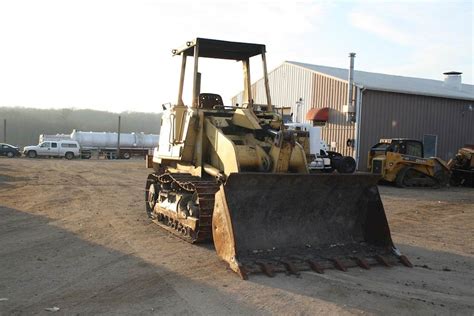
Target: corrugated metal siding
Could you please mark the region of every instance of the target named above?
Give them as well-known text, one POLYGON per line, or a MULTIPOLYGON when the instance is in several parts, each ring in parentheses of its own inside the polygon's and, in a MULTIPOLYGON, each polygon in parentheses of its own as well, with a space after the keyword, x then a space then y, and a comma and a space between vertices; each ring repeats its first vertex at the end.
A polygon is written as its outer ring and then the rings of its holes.
MULTIPOLYGON (((312 93, 313 79, 312 72, 304 69, 286 64, 282 64, 282 65, 269 73, 269 79, 270 91, 273 105, 280 107, 290 107, 294 108, 297 101, 301 98, 303 98, 303 117, 311 107, 312 102, 312 93)), ((255 103, 260 104, 266 104, 266 96, 263 78, 252 84, 252 95, 255 103)), ((242 103, 242 98, 243 92, 242 92, 232 98, 232 104, 242 103)))
MULTIPOLYGON (((269 82, 273 106, 282 107, 292 107, 292 111, 296 116, 296 102, 303 97, 302 117, 305 118, 306 114, 310 109, 328 107, 330 108, 329 121, 322 129, 322 137, 330 146, 332 141, 336 143, 334 150, 344 155, 348 155, 353 156, 353 149, 346 146, 346 140, 354 138, 354 124, 346 122, 345 116, 342 112, 342 106, 347 103, 347 84, 342 81, 317 74, 309 70, 289 64, 284 64, 269 73, 269 82)), ((263 79, 261 79, 252 85, 253 98, 255 103, 262 104, 266 103, 265 91, 263 79)), ((243 91, 232 98, 232 104, 242 103, 242 99, 243 91)), ((354 99, 356 94, 354 89, 354 99)))
POLYGON ((443 98, 367 90, 363 93, 361 141, 360 166, 365 170, 367 163, 367 153, 372 145, 378 142, 380 138, 410 138, 422 140, 424 134, 438 135, 437 156, 444 160, 448 160, 453 157, 459 148, 466 144, 474 144, 474 112, 465 111, 472 101, 467 101, 443 98))
MULTIPOLYGON (((347 103, 347 92, 348 86, 345 82, 331 78, 318 74, 313 73, 313 99, 312 108, 321 108, 326 107, 330 108, 329 115, 329 120, 322 129, 322 138, 331 146, 332 141, 336 143, 336 147, 332 149, 344 155, 353 156, 354 152, 353 148, 346 146, 347 139, 354 139, 354 124, 346 121, 346 117, 343 112, 343 105, 347 103)), ((356 95, 356 90, 354 87, 354 99, 356 95)))

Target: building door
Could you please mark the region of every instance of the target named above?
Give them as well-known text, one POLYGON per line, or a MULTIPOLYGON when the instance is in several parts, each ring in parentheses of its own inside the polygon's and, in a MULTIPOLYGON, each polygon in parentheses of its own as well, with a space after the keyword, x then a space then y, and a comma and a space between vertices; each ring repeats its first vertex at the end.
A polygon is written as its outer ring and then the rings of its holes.
POLYGON ((425 157, 436 157, 437 155, 437 135, 431 135, 427 134, 423 136, 424 158, 425 157))

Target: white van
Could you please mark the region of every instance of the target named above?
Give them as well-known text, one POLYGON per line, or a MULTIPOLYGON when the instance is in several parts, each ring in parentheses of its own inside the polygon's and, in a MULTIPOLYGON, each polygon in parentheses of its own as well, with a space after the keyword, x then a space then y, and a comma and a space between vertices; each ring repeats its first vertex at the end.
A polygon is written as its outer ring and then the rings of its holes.
POLYGON ((23 152, 24 155, 30 158, 34 158, 38 156, 59 157, 64 157, 67 159, 72 159, 75 157, 80 157, 80 147, 78 142, 73 140, 59 140, 57 141, 45 141, 35 146, 28 146, 24 147, 23 152))

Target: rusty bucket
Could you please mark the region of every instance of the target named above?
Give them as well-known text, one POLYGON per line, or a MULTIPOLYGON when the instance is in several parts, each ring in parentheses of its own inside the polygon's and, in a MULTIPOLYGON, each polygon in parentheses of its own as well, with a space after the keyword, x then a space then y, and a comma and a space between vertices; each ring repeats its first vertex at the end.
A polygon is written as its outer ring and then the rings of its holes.
POLYGON ((213 216, 213 237, 216 250, 220 258, 227 262, 232 269, 245 279, 249 273, 264 273, 272 277, 276 271, 299 275, 299 271, 311 269, 321 273, 325 268, 334 268, 345 271, 348 267, 357 265, 367 269, 372 265, 379 263, 389 265, 406 259, 394 247, 382 202, 377 187, 378 176, 370 174, 288 174, 232 173, 216 194, 213 216))

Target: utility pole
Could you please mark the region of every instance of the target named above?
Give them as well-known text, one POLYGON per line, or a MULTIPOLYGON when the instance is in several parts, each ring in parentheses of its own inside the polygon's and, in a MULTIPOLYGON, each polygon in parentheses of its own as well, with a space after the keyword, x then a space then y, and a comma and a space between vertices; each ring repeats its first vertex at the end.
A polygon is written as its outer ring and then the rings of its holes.
POLYGON ((8 142, 7 141, 7 131, 6 127, 7 121, 8 120, 4 119, 4 125, 3 123, 4 127, 4 143, 8 142))
POLYGON ((118 129, 117 146, 117 151, 116 155, 117 157, 115 158, 119 159, 120 157, 120 141, 121 125, 121 117, 119 114, 118 119, 118 129))

